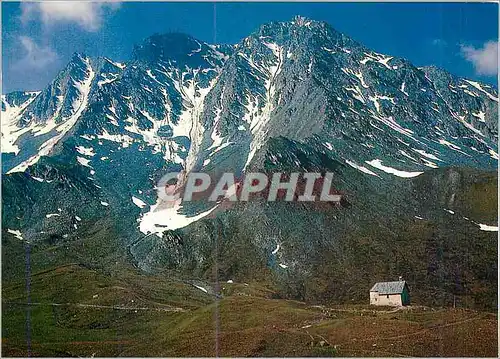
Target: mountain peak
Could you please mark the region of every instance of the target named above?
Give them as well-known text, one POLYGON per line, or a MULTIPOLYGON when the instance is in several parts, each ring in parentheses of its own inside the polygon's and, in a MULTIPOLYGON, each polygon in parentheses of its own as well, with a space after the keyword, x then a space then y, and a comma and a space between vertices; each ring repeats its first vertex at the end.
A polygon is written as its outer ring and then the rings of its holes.
POLYGON ((161 60, 170 60, 179 61, 180 59, 184 59, 191 54, 200 50, 202 46, 202 42, 195 39, 189 35, 177 32, 161 34, 157 33, 145 39, 142 44, 134 46, 133 55, 134 60, 150 62, 161 60))
POLYGON ((261 25, 257 31, 246 38, 252 37, 256 39, 265 39, 272 40, 277 43, 283 43, 291 41, 297 44, 307 44, 328 42, 332 42, 342 44, 345 42, 354 43, 354 41, 336 30, 326 22, 314 20, 298 15, 287 21, 272 22, 261 25))
POLYGON ((72 54, 70 61, 70 63, 88 63, 89 59, 89 58, 85 53, 76 51, 72 54))
POLYGON ((307 27, 314 23, 314 24, 318 24, 320 23, 319 21, 315 21, 308 18, 300 15, 295 15, 291 21, 292 26, 293 25, 300 26, 305 26, 307 27))

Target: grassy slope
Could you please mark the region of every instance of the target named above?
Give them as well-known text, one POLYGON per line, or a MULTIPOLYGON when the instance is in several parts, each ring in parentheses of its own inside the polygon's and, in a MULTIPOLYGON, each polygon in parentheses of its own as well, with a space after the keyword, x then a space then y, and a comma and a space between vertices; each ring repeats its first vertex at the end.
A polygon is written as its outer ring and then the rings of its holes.
MULTIPOLYGON (((32 276, 32 300, 42 304, 31 306, 31 348, 33 355, 50 356, 135 356, 214 356, 217 349, 222 356, 396 356, 403 355, 426 356, 496 356, 497 319, 495 314, 459 309, 434 309, 419 307, 394 312, 385 308, 376 309, 361 305, 347 305, 330 308, 308 305, 304 303, 271 298, 272 292, 256 284, 221 284, 223 298, 216 303, 213 297, 185 283, 147 276, 132 271, 126 272, 120 280, 77 265, 56 267, 32 276), (81 307, 75 303, 116 306, 123 308, 81 307), (54 306, 49 303, 65 303, 68 305, 54 306), (179 306, 185 310, 168 311, 179 306)), ((4 286, 2 355, 13 356, 26 356, 26 327, 27 307, 21 303, 26 301, 23 283, 4 286)))
MULTIPOLYGON (((87 227, 82 223, 79 238, 30 248, 31 260, 31 302, 38 303, 27 310, 25 271, 26 244, 9 235, 2 235, 2 354, 9 356, 27 356, 27 317, 30 316, 31 351, 33 355, 56 356, 166 356, 214 356, 217 349, 222 356, 497 356, 497 318, 495 314, 462 309, 431 309, 419 308, 391 313, 357 305, 349 305, 331 308, 317 307, 301 302, 278 299, 281 295, 264 274, 262 281, 220 285, 223 297, 218 303, 209 295, 191 285, 189 279, 179 273, 165 272, 149 276, 133 267, 113 227, 105 222, 87 227)), ((490 232, 473 232, 476 240, 459 241, 438 231, 430 221, 415 220, 401 236, 405 239, 394 252, 384 254, 384 237, 372 238, 377 232, 368 228, 344 244, 357 256, 344 260, 339 272, 323 264, 324 274, 305 284, 312 292, 319 290, 329 304, 345 302, 335 299, 335 286, 329 289, 332 282, 344 283, 347 288, 337 287, 349 297, 358 296, 361 303, 370 283, 363 283, 363 259, 370 255, 380 258, 397 256, 402 265, 420 262, 424 254, 442 251, 458 261, 466 261, 466 269, 480 267, 475 273, 485 272, 484 278, 470 280, 474 285, 460 304, 481 301, 494 301, 489 257, 496 258, 496 246, 486 246, 492 251, 484 252, 484 241, 492 241, 490 232), (471 253, 481 253, 482 257, 471 257, 471 253)), ((451 221, 460 220, 458 213, 466 215, 476 221, 484 220, 493 223, 492 213, 496 213, 496 178, 488 176, 463 190, 452 207, 447 202, 437 207, 453 208, 458 215, 449 217, 451 221)), ((421 286, 412 296, 413 304, 425 303, 436 294, 421 286)), ((377 262, 380 268, 371 266, 367 269, 381 273, 399 272, 398 268, 385 268, 382 260, 377 262)), ((448 266, 438 268, 432 271, 438 284, 448 266)), ((414 272, 415 282, 426 283, 427 273, 414 272)), ((432 189, 422 188, 422 192, 435 196, 432 189)), ((325 264, 331 254, 324 251, 325 264)))
MULTIPOLYGON (((271 286, 281 297, 325 304, 348 303, 365 303, 367 290, 377 281, 395 279, 401 274, 409 283, 412 297, 416 302, 430 306, 452 306, 454 302, 460 307, 497 311, 497 232, 481 231, 475 222, 495 225, 497 214, 497 174, 464 169, 439 169, 407 181, 398 181, 376 192, 367 190, 372 186, 346 183, 360 187, 349 189, 351 207, 338 209, 325 206, 288 203, 263 204, 254 202, 224 212, 221 219, 200 221, 184 229, 184 246, 190 254, 190 245, 208 249, 198 257, 206 258, 199 267, 203 269, 202 275, 214 273, 216 266, 221 278, 243 281, 271 281, 271 286), (214 238, 218 238, 219 254, 214 261, 214 238), (277 243, 282 243, 277 255, 271 255, 277 243), (290 266, 287 270, 280 269, 278 262, 290 266), (265 271, 272 267, 271 276, 265 271)), ((164 252, 149 253, 149 258, 162 257, 164 252)), ((184 263, 193 263, 187 255, 184 263)))

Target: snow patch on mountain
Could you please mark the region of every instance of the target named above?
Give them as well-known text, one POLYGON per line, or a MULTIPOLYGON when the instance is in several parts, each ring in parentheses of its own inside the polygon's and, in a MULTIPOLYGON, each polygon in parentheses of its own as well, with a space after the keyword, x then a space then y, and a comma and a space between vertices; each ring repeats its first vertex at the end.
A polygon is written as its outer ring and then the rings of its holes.
POLYGON ((15 236, 17 239, 22 240, 23 240, 23 238, 22 234, 20 230, 7 229, 7 232, 15 236))
POLYGON ((83 166, 88 167, 92 167, 89 165, 90 161, 90 160, 83 157, 77 156, 77 162, 83 166))
POLYGON ((434 155, 430 153, 425 152, 424 150, 416 149, 411 149, 414 151, 428 158, 439 161, 443 161, 434 155))
POLYGON ((480 119, 478 120, 484 123, 485 121, 486 123, 485 118, 485 113, 486 112, 480 111, 477 113, 472 112, 472 115, 477 118, 480 119))
POLYGON ((184 77, 187 73, 182 73, 180 80, 174 81, 175 86, 181 95, 183 100, 187 105, 182 111, 177 124, 174 128, 174 136, 185 136, 189 138, 190 142, 190 148, 185 161, 183 161, 185 171, 189 172, 193 167, 196 161, 201 145, 205 128, 201 122, 201 118, 204 108, 205 98, 215 85, 218 79, 218 76, 211 80, 208 87, 201 87, 197 80, 199 74, 199 70, 192 70, 192 79, 184 82, 184 77))
MULTIPOLYGON (((87 106, 90 89, 95 73, 91 66, 89 58, 85 58, 84 61, 86 65, 87 76, 83 82, 74 81, 74 85, 78 90, 80 95, 73 104, 73 108, 77 110, 61 124, 56 124, 56 116, 55 114, 49 122, 38 131, 35 131, 35 135, 42 133, 50 133, 54 128, 57 134, 43 143, 42 145, 38 147, 38 152, 30 157, 29 159, 21 163, 8 171, 7 174, 18 172, 23 172, 30 166, 38 162, 41 156, 47 156, 53 148, 66 134, 76 123, 87 106)), ((32 131, 40 128, 34 123, 27 129, 32 131)))
POLYGON ((31 178, 38 182, 44 182, 46 181, 42 178, 37 177, 33 176, 31 176, 31 178))
POLYGON ((276 86, 275 82, 282 69, 284 52, 283 48, 276 44, 264 42, 264 45, 270 49, 274 56, 274 62, 270 65, 266 64, 262 64, 259 66, 265 70, 266 78, 264 83, 265 91, 265 98, 263 108, 258 107, 258 99, 247 97, 248 102, 246 106, 247 110, 246 120, 250 123, 250 128, 253 138, 250 144, 249 152, 247 159, 243 168, 246 169, 250 163, 258 149, 265 143, 267 133, 266 126, 270 120, 272 112, 274 108, 274 100, 276 92, 276 86))
POLYGON ((423 173, 424 172, 411 172, 399 170, 382 164, 382 160, 378 159, 376 159, 369 161, 365 161, 365 162, 373 167, 381 170, 387 173, 392 174, 396 176, 404 178, 408 178, 415 177, 423 173))
POLYGON ((13 153, 17 155, 19 153, 20 149, 15 143, 20 136, 31 129, 21 128, 17 125, 18 117, 35 98, 41 92, 27 92, 29 98, 21 104, 17 105, 11 105, 7 100, 6 95, 2 95, 1 100, 2 98, 1 125, 1 153, 13 153))
POLYGON ((167 203, 159 199, 155 205, 151 206, 149 211, 141 216, 139 220, 139 230, 145 234, 154 234, 161 238, 164 231, 182 228, 207 216, 217 208, 217 205, 206 211, 193 216, 189 216, 178 213, 182 208, 181 202, 180 200, 173 203, 167 203))
MULTIPOLYGON (((99 139, 103 139, 108 141, 115 142, 120 144, 122 148, 126 148, 130 146, 134 141, 135 140, 131 137, 125 134, 126 135, 118 134, 111 134, 106 131, 108 130, 104 130, 102 134, 98 134, 95 136, 99 139)), ((91 138, 95 138, 92 135, 91 138)))
POLYGON ((483 224, 478 223, 479 226, 481 231, 494 231, 498 232, 499 229, 498 226, 494 226, 483 224))
POLYGON ((194 284, 193 285, 193 286, 202 291, 205 293, 208 293, 208 290, 201 286, 194 284))
POLYGON ((74 148, 78 151, 76 152, 80 153, 82 155, 91 157, 95 156, 95 153, 93 148, 92 147, 88 148, 83 146, 78 146, 74 148))
POLYGON ((359 165, 352 161, 348 160, 346 160, 346 163, 350 166, 364 173, 375 176, 379 177, 378 175, 367 168, 363 166, 359 165))
POLYGON ((147 204, 143 201, 140 199, 134 196, 132 196, 132 200, 134 204, 138 207, 142 209, 143 208, 147 206, 147 204))
POLYGON ((498 97, 496 97, 491 94, 484 89, 480 84, 474 81, 469 80, 465 80, 466 82, 470 84, 477 89, 486 95, 487 97, 496 102, 498 102, 498 97))
POLYGON ((369 96, 369 100, 372 101, 378 113, 381 113, 381 106, 378 100, 385 100, 389 101, 393 104, 395 104, 394 98, 387 96, 386 96, 375 94, 375 96, 369 96))

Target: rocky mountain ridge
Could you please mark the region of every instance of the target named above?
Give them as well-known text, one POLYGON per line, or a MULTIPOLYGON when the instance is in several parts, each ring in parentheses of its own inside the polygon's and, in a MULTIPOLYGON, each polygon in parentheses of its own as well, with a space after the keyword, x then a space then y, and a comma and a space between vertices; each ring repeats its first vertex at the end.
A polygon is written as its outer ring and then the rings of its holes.
MULTIPOLYGON (((358 247, 349 236, 357 236, 397 250, 403 236, 412 236, 408 228, 418 227, 424 238, 432 238, 431 227, 459 253, 463 240, 452 241, 465 227, 489 246, 492 234, 479 225, 497 226, 490 206, 458 224, 447 210, 458 213, 455 203, 465 200, 457 188, 471 188, 482 178, 491 186, 490 173, 498 167, 498 93, 492 86, 454 76, 436 67, 417 68, 406 60, 374 52, 322 22, 296 17, 292 21, 266 24, 234 46, 208 44, 183 34, 154 35, 134 48, 130 62, 122 63, 76 54, 49 86, 38 93, 15 93, 2 96, 3 227, 5 235, 40 245, 69 242, 88 236, 88 228, 111 225, 139 267, 150 272, 170 267, 205 278, 215 259, 228 263, 222 275, 277 280, 287 296, 317 298, 330 290, 314 288, 315 294, 307 293, 307 277, 321 278, 321 264, 338 254, 335 271, 361 260, 350 251, 358 247), (164 173, 174 171, 204 171, 216 176, 229 171, 238 176, 251 171, 332 171, 336 177, 335 186, 346 193, 348 206, 337 208, 314 205, 248 203, 225 209, 221 204, 187 203, 168 208, 156 196, 156 183, 164 173), (425 198, 415 189, 440 187, 445 182, 445 199, 425 198), (223 259, 212 252, 215 241, 223 242, 232 259, 223 259), (427 219, 430 227, 421 228, 416 217, 427 219), (247 252, 255 256, 248 262, 241 257, 247 252), (343 248, 342 240, 353 248, 343 248)), ((394 275, 405 268, 402 261, 396 267, 380 269, 379 274, 394 275)), ((471 275, 490 278, 488 266, 471 275)), ((360 268, 369 270, 367 254, 360 268)), ((425 259, 411 269, 429 262, 425 259)), ((342 278, 332 277, 336 284, 342 278)))

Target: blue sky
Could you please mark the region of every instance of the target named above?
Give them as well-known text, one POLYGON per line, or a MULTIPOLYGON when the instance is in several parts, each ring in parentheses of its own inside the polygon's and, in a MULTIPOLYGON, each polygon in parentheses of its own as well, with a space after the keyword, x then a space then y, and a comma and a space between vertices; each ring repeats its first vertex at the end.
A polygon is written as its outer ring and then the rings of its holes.
POLYGON ((418 66, 435 64, 457 75, 497 84, 498 4, 434 3, 219 3, 122 3, 77 3, 72 1, 67 3, 2 3, 2 25, 3 93, 18 89, 33 90, 40 89, 47 85, 62 67, 67 63, 73 52, 78 51, 93 56, 107 56, 118 61, 126 61, 130 56, 133 45, 150 35, 174 30, 184 32, 207 42, 236 43, 266 22, 289 20, 296 14, 330 23, 333 27, 378 52, 406 58, 418 66))

